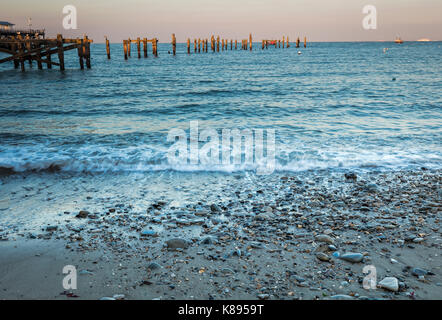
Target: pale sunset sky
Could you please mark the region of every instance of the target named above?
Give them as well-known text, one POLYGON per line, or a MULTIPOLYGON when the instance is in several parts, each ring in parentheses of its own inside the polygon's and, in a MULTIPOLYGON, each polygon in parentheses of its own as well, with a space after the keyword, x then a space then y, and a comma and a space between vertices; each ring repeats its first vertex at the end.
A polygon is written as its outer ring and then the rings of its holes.
POLYGON ((66 37, 74 37, 86 34, 96 42, 103 42, 105 34, 113 42, 120 42, 123 38, 156 37, 162 42, 170 42, 171 34, 175 33, 179 42, 183 42, 188 38, 209 38, 212 34, 231 39, 244 39, 251 31, 255 42, 267 38, 281 38, 288 35, 293 42, 297 37, 307 36, 309 41, 364 41, 393 40, 397 36, 409 41, 424 38, 435 40, 442 40, 442 0, 437 0, 37 0, 0 0, 0 20, 15 23, 17 28, 27 26, 27 18, 32 17, 32 28, 45 28, 49 37, 61 33, 66 37), (73 5, 77 8, 78 30, 64 30, 62 25, 63 17, 62 9, 66 5, 73 5), (377 30, 364 30, 362 26, 363 15, 362 8, 366 5, 374 5, 377 9, 377 30))

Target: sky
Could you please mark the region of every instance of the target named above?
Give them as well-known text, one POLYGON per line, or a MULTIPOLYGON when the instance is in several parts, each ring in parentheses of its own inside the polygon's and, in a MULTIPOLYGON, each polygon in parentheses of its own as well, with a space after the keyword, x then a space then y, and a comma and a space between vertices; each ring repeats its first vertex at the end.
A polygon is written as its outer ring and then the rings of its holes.
POLYGON ((427 38, 434 40, 442 40, 442 0, 437 0, 37 0, 0 0, 0 20, 15 23, 17 28, 27 26, 27 18, 32 17, 32 28, 45 28, 48 37, 61 33, 66 37, 76 37, 86 34, 96 42, 103 42, 106 35, 112 42, 119 42, 123 39, 140 37, 159 38, 160 42, 170 42, 172 33, 176 34, 177 42, 185 42, 187 38, 209 38, 213 34, 228 39, 245 39, 252 32, 254 41, 265 39, 279 39, 287 35, 292 42, 298 37, 306 37, 310 41, 392 41, 398 36, 409 41, 427 38), (64 5, 74 5, 77 10, 77 30, 67 30, 63 29, 63 9, 64 5), (365 30, 361 24, 365 16, 362 11, 365 5, 374 5, 377 10, 377 28, 373 30, 365 30))

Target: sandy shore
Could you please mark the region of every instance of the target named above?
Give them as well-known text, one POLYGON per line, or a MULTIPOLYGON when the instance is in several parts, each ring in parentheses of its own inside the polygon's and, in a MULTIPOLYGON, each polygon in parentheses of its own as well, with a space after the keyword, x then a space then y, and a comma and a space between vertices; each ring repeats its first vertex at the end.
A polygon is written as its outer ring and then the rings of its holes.
POLYGON ((441 218, 441 171, 419 170, 411 172, 364 173, 328 172, 281 173, 268 176, 257 176, 249 173, 231 174, 174 173, 170 172, 71 176, 66 173, 45 173, 4 175, 0 184, 0 299, 99 299, 105 297, 138 299, 442 299, 441 218), (62 268, 67 265, 75 265, 78 276, 78 290, 66 291, 62 285, 63 277, 62 268), (363 268, 368 265, 376 266, 378 289, 363 289, 363 268), (381 282, 386 277, 395 279, 381 282))

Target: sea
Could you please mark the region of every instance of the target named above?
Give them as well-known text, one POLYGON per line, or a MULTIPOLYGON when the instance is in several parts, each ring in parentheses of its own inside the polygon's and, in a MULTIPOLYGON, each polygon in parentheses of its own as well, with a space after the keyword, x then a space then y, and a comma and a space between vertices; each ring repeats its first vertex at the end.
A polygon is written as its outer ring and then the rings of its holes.
POLYGON ((313 43, 303 47, 261 49, 261 43, 254 43, 253 50, 228 50, 217 52, 187 54, 186 44, 178 44, 177 56, 171 55, 171 44, 160 43, 158 57, 153 57, 149 44, 148 58, 138 58, 135 44, 128 60, 124 60, 122 44, 111 44, 111 60, 107 58, 104 44, 91 44, 92 69, 80 70, 76 51, 67 52, 65 58, 66 70, 62 72, 57 68, 38 70, 35 61, 32 70, 26 61, 26 73, 14 68, 12 62, 0 65, 0 167, 3 172, 24 174, 37 172, 48 174, 59 171, 74 175, 89 173, 94 174, 120 172, 192 172, 196 174, 219 171, 229 174, 239 172, 255 172, 258 164, 251 162, 222 166, 210 162, 185 160, 177 164, 170 161, 170 149, 178 139, 167 139, 173 130, 184 132, 189 143, 191 122, 198 123, 200 146, 204 145, 203 130, 213 130, 221 136, 222 130, 261 130, 275 134, 274 172, 333 171, 366 171, 436 169, 442 168, 442 42, 406 42, 402 45, 388 42, 313 43))

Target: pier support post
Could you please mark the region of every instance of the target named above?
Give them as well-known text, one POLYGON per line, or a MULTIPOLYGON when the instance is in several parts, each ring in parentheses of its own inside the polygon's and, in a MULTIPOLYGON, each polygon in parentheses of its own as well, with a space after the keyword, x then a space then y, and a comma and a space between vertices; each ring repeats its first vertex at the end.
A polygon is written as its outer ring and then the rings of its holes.
POLYGON ((124 59, 126 60, 128 59, 127 46, 127 40, 123 40, 124 55, 124 59))
POLYGON ((128 57, 131 57, 131 41, 130 37, 127 41, 128 51, 128 57))
POLYGON ((137 49, 138 59, 142 58, 141 57, 141 50, 140 39, 138 36, 137 41, 137 49))
MULTIPOLYGON (((91 68, 90 55, 90 43, 88 37, 89 36, 84 36, 85 45, 84 43, 86 53, 85 56, 86 63, 86 67, 89 69, 91 68)), ((63 68, 64 66, 64 61, 63 63, 63 68)))
POLYGON ((289 38, 287 35, 287 48, 289 48, 290 47, 289 38))
POLYGON ((148 57, 147 46, 147 38, 143 38, 143 44, 144 58, 147 58, 148 57))
POLYGON ((176 39, 175 34, 172 34, 172 50, 174 57, 176 54, 176 39))
POLYGON ((190 38, 188 38, 187 41, 187 53, 190 54, 190 38))
POLYGON ((62 36, 63 35, 59 34, 57 36, 57 43, 58 51, 57 49, 59 61, 61 71, 65 70, 64 61, 63 41, 63 40, 62 36))
POLYGON ((304 48, 308 47, 307 46, 307 39, 308 38, 304 37, 304 48))
MULTIPOLYGON (((18 51, 20 55, 21 55, 19 59, 21 68, 21 71, 24 72, 25 70, 25 68, 23 56, 24 51, 23 48, 23 44, 20 42, 18 45, 18 51)), ((22 36, 20 35, 18 35, 18 40, 22 40, 22 36)))
POLYGON ((84 43, 83 44, 83 39, 78 39, 77 37, 77 52, 79 59, 80 69, 82 70, 84 69, 83 52, 84 51, 83 47, 84 43))
MULTIPOLYGON (((26 35, 25 39, 26 41, 25 46, 28 53, 31 52, 31 43, 30 41, 31 39, 29 35, 26 35)), ((32 58, 30 53, 28 59, 28 60, 30 68, 32 68, 32 58)))
POLYGON ((152 43, 153 47, 153 53, 154 57, 158 57, 158 39, 156 38, 154 38, 152 43))
POLYGON ((106 44, 106 48, 107 58, 110 59, 111 59, 110 50, 110 43, 107 37, 106 36, 106 41, 105 39, 106 44))
POLYGON ((252 35, 250 32, 249 39, 250 47, 250 51, 252 51, 252 35))

